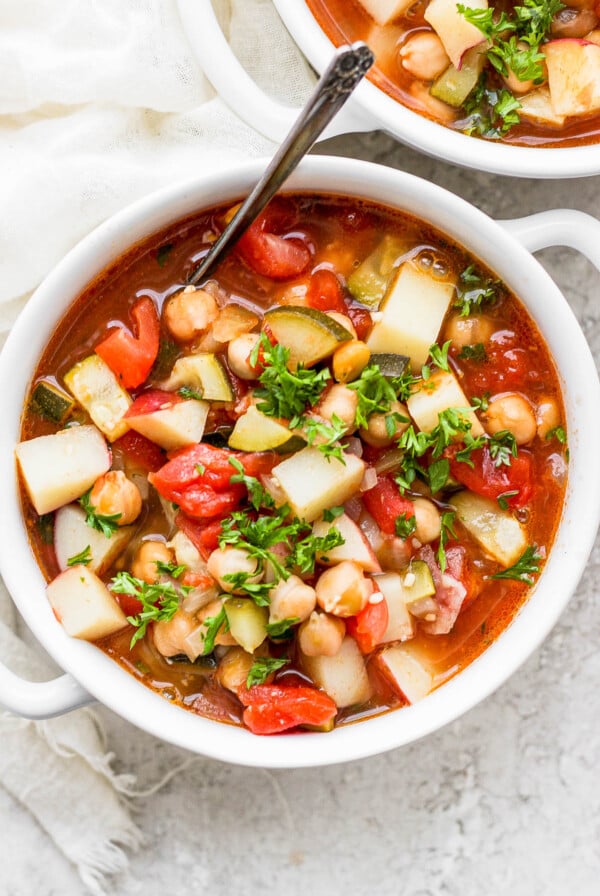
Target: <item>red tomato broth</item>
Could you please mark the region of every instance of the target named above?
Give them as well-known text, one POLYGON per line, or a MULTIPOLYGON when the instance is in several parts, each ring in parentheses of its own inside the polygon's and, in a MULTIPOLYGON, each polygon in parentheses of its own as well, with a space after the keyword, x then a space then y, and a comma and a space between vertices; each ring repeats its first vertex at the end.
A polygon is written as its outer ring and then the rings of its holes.
MULTIPOLYGON (((455 122, 446 122, 438 117, 411 93, 411 87, 418 82, 428 86, 432 81, 419 81, 402 66, 398 51, 411 35, 424 31, 431 32, 431 27, 423 17, 429 0, 417 0, 404 14, 385 26, 378 25, 357 0, 306 0, 306 4, 322 29, 335 46, 361 40, 366 42, 375 53, 376 62, 367 76, 373 83, 392 98, 419 114, 459 131, 464 128, 460 114, 455 122)), ((599 142, 600 116, 596 113, 588 116, 576 116, 570 119, 562 127, 538 124, 524 120, 502 137, 502 142, 523 146, 556 147, 586 145, 599 142)), ((489 4, 508 11, 517 4, 506 1, 489 4)), ((493 85, 503 86, 500 78, 492 77, 493 85)))
MULTIPOLYGON (((111 322, 128 322, 128 312, 140 296, 151 296, 160 310, 166 299, 182 285, 200 256, 199 247, 208 245, 223 217, 224 208, 195 215, 151 237, 129 251, 91 282, 74 304, 53 335, 35 371, 34 382, 52 377, 59 385, 67 369, 91 352, 111 322)), ((444 259, 451 271, 460 271, 473 261, 464 251, 420 221, 370 203, 303 195, 285 200, 292 213, 288 225, 293 233, 303 233, 312 250, 309 273, 323 265, 331 266, 342 285, 384 232, 400 234, 414 256, 424 251, 434 251, 444 259)), ((221 721, 240 725, 244 706, 215 680, 216 662, 209 656, 190 663, 163 657, 154 646, 150 632, 130 649, 132 628, 127 628, 98 642, 98 646, 143 683, 175 703, 221 721)), ((530 592, 527 586, 517 582, 487 580, 480 594, 461 612, 452 631, 446 635, 418 634, 416 640, 437 671, 437 685, 469 664, 509 623, 530 592)), ((516 344, 527 347, 527 363, 520 386, 527 394, 548 393, 557 401, 563 421, 564 412, 554 365, 533 321, 520 303, 506 290, 498 301, 484 310, 496 331, 507 330, 517 334, 516 344)), ((556 456, 564 466, 563 451, 556 441, 537 439, 534 452, 536 477, 533 502, 523 512, 530 542, 549 550, 558 524, 566 477, 555 478, 548 469, 556 456)), ((306 275, 282 284, 251 271, 233 253, 221 266, 218 285, 235 301, 259 313, 293 297, 293 304, 301 304, 308 288, 306 275)), ((130 569, 138 542, 146 535, 168 537, 169 526, 157 493, 151 487, 131 542, 103 579, 107 581, 120 569, 130 569)), ((45 542, 40 521, 22 489, 24 512, 34 554, 48 581, 59 572, 53 546, 45 542)), ((403 703, 374 673, 375 693, 367 703, 339 710, 335 724, 342 724, 388 710, 403 703)), ((482 389, 472 388, 485 361, 460 360, 452 349, 449 358, 468 395, 481 395, 482 389)), ((481 577, 494 571, 497 565, 484 556, 460 524, 455 527, 462 543, 472 552, 474 567, 481 577)), ((302 684, 310 680, 297 664, 298 654, 295 645, 290 652, 291 664, 274 674, 269 681, 302 684)), ((22 420, 23 440, 56 431, 57 426, 27 411, 22 420)), ((117 442, 113 444, 113 469, 130 469, 131 460, 117 442)), ((161 318, 161 346, 173 344, 161 318)), ((166 369, 191 347, 187 345, 178 347, 166 369)), ((215 520, 205 521, 212 529, 207 542, 214 547, 215 520)), ((76 409, 75 419, 85 423, 86 413, 76 409)), ((447 324, 443 325, 438 342, 442 345, 447 324)), ((133 399, 144 390, 144 386, 131 392, 133 399)), ((149 387, 158 385, 151 373, 149 387)))

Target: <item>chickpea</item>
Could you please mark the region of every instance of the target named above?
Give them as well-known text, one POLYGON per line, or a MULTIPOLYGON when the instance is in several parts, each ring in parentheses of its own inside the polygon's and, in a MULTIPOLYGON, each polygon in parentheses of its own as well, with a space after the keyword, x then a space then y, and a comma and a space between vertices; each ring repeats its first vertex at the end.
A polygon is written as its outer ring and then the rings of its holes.
POLYGON ((99 516, 118 516, 117 522, 119 526, 124 526, 133 522, 140 514, 142 507, 142 498, 139 490, 135 484, 127 478, 123 471, 109 471, 97 479, 90 493, 89 502, 99 516))
POLYGON ((159 562, 169 564, 173 562, 173 552, 164 542, 156 540, 145 540, 139 546, 132 564, 131 571, 133 576, 149 584, 154 584, 159 580, 160 574, 157 565, 159 562))
POLYGON ((439 37, 433 32, 422 31, 410 36, 399 50, 399 54, 402 65, 413 76, 424 81, 434 80, 450 65, 450 60, 439 37))
POLYGON ((360 435, 365 442, 374 447, 387 447, 404 432, 410 424, 407 407, 398 400, 390 403, 390 410, 384 414, 374 414, 369 417, 367 428, 361 428, 360 435), (392 416, 397 414, 400 418, 392 416))
POLYGON ((281 580, 270 593, 270 608, 269 623, 277 622, 285 619, 296 618, 301 621, 307 619, 316 606, 316 594, 315 589, 303 582, 301 578, 292 574, 287 580, 281 580))
POLYGON ((318 606, 327 612, 339 617, 346 617, 356 615, 364 608, 373 590, 373 583, 365 577, 362 569, 352 561, 342 561, 341 563, 324 571, 319 578, 316 585, 316 594, 318 606))
POLYGON ((187 654, 188 649, 184 639, 198 626, 195 617, 178 609, 170 620, 160 620, 154 624, 152 631, 155 647, 162 655, 168 657, 180 654, 187 654))
POLYGON ((357 340, 351 340, 351 341, 343 343, 336 349, 333 355, 332 365, 334 378, 337 382, 342 383, 352 382, 354 379, 358 378, 362 371, 367 365, 369 361, 371 353, 369 348, 364 342, 357 340))
POLYGON ((434 541, 440 537, 441 529, 441 520, 440 515, 436 507, 432 502, 425 498, 415 498, 413 502, 416 527, 414 535, 423 545, 434 541))
POLYGON ((204 332, 216 318, 219 310, 215 298, 207 291, 189 286, 182 291, 177 293, 168 300, 164 308, 163 314, 166 326, 173 337, 178 341, 187 342, 204 332))
POLYGON ((334 384, 321 400, 315 409, 317 413, 327 421, 331 421, 335 414, 348 427, 348 431, 354 431, 355 427, 355 419, 358 402, 358 396, 356 392, 348 388, 342 384, 334 384))
POLYGON ((258 377, 256 369, 252 367, 249 361, 249 357, 260 338, 259 334, 253 333, 248 333, 239 336, 229 342, 227 349, 227 357, 230 368, 236 375, 245 380, 254 380, 258 377))
POLYGON ((336 311, 326 311, 327 316, 334 320, 347 330, 352 335, 353 339, 357 339, 357 334, 354 326, 351 320, 348 316, 336 311))
POLYGON ((471 315, 468 317, 462 317, 458 314, 454 314, 449 319, 444 332, 444 339, 451 339, 454 346, 462 348, 467 345, 471 345, 479 343, 485 344, 490 338, 494 330, 493 323, 489 318, 483 315, 471 315))
POLYGON ((488 430, 492 435, 507 429, 514 437, 517 445, 525 445, 535 437, 537 430, 536 418, 533 410, 527 399, 517 393, 505 393, 489 402, 489 406, 485 416, 488 430))
POLYGON ((248 674, 254 663, 254 657, 240 647, 231 647, 227 652, 220 662, 216 673, 216 677, 221 686, 231 691, 235 692, 246 683, 248 674))
MULTIPOLYGON (((196 622, 195 628, 202 624, 208 619, 214 618, 219 615, 223 608, 223 601, 220 599, 216 599, 203 607, 195 614, 196 622)), ((225 632, 222 626, 215 638, 214 642, 216 646, 237 646, 237 643, 230 632, 225 632)))
POLYGON ((537 433, 541 439, 545 439, 548 433, 561 423, 560 411, 557 403, 554 398, 547 396, 543 396, 538 400, 536 411, 537 433))
POLYGON ((323 613, 313 611, 308 619, 299 627, 298 636, 298 643, 301 651, 304 655, 312 657, 319 656, 335 656, 340 650, 345 634, 345 624, 342 619, 323 613))
POLYGON ((583 38, 590 39, 586 36, 598 25, 598 17, 593 8, 583 8, 575 9, 576 3, 569 0, 569 5, 557 12, 553 18, 551 26, 551 33, 553 37, 560 38, 574 38, 578 39, 583 38))
POLYGON ((248 574, 247 581, 253 583, 261 581, 262 574, 257 574, 258 561, 242 549, 229 546, 214 550, 209 557, 207 563, 207 569, 223 590, 229 593, 241 593, 243 589, 235 586, 226 577, 240 573, 248 574))

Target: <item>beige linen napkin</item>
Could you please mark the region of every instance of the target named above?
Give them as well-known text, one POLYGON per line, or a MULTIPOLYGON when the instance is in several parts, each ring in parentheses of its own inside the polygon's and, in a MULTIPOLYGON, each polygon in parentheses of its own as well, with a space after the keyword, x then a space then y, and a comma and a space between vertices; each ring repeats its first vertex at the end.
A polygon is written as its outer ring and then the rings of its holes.
MULTIPOLYGON (((201 172, 220 170, 236 161, 272 153, 273 145, 235 118, 214 94, 201 72, 180 21, 175 0, 64 0, 59 4, 38 0, 0 0, 0 323, 0 344, 31 292, 56 262, 85 234, 119 208, 150 191, 201 172)), ((141 836, 130 817, 125 795, 133 793, 134 776, 114 774, 100 722, 92 710, 84 708, 59 719, 33 723, 5 713, 0 715, 0 784, 29 810, 76 867, 90 892, 103 893, 107 874, 122 870, 128 861, 123 848, 136 848, 141 836)), ((245 65, 263 87, 275 86, 280 98, 298 104, 313 83, 313 75, 291 41, 269 0, 214 0, 230 41, 245 65)), ((0 587, 0 654, 7 665, 27 679, 44 679, 52 676, 52 665, 38 648, 32 649, 16 635, 16 615, 4 587, 0 587)))

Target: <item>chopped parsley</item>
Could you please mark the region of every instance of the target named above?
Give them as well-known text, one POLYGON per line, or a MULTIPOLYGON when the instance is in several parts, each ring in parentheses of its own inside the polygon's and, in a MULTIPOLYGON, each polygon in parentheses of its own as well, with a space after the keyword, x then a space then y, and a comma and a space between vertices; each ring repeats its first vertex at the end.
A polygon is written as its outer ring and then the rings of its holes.
POLYGON ((263 684, 270 674, 278 670, 289 663, 290 659, 286 657, 280 658, 258 657, 255 660, 248 674, 246 681, 247 689, 255 685, 259 685, 263 684))
POLYGON ((334 506, 323 511, 322 516, 324 521, 329 522, 333 522, 335 519, 344 514, 345 510, 343 506, 334 506))
POLYGON ((332 549, 345 543, 345 540, 337 528, 331 527, 325 536, 313 536, 312 531, 302 539, 294 543, 291 553, 287 559, 286 564, 289 568, 297 568, 301 574, 310 574, 314 572, 315 564, 317 555, 325 554, 332 549))
POLYGON ((91 546, 87 545, 81 552, 67 559, 67 566, 70 567, 77 565, 88 565, 92 561, 91 550, 91 546))
POLYGON ((327 367, 321 370, 307 369, 300 363, 295 371, 289 371, 288 364, 291 351, 280 344, 273 345, 263 332, 251 354, 250 363, 256 367, 258 355, 262 349, 262 371, 258 377, 261 387, 253 391, 260 400, 257 404, 257 409, 267 416, 288 419, 301 416, 307 408, 317 403, 331 375, 327 367))
POLYGON ((537 552, 538 550, 536 545, 529 545, 524 552, 514 565, 506 569, 491 576, 492 579, 509 579, 519 581, 529 585, 533 584, 534 580, 533 576, 538 574, 540 570, 539 561, 543 559, 542 555, 537 552))
POLYGON ((499 467, 503 465, 510 466, 512 457, 517 457, 518 453, 517 443, 513 434, 507 430, 502 430, 491 436, 487 442, 490 455, 494 461, 494 466, 499 467))
POLYGON ((497 498, 497 502, 500 508, 500 509, 507 511, 509 508, 508 500, 519 494, 518 490, 510 490, 500 494, 497 498))
POLYGON ((567 441, 566 431, 563 426, 559 425, 548 431, 545 437, 548 440, 550 440, 555 437, 560 444, 565 445, 567 441))
POLYGON ((483 343, 475 343, 475 344, 463 346, 457 357, 461 360, 471 360, 481 362, 487 360, 487 355, 483 343))
POLYGON ((156 563, 157 572, 170 576, 176 579, 180 577, 186 569, 185 565, 178 565, 173 562, 169 563, 158 559, 155 563, 156 563))
POLYGON ((347 384, 347 388, 357 392, 358 402, 355 421, 360 428, 367 428, 370 416, 374 414, 386 414, 390 412, 392 403, 397 400, 404 401, 410 396, 414 384, 418 382, 418 378, 409 373, 404 373, 400 376, 394 377, 387 377, 382 374, 380 367, 376 364, 371 364, 363 369, 359 378, 347 384))
POLYGON ((178 389, 177 394, 187 400, 189 399, 202 400, 204 395, 200 392, 188 386, 184 385, 178 389))
POLYGON ((450 474, 450 467, 448 458, 440 458, 433 461, 429 466, 427 470, 427 476, 432 494, 435 494, 445 487, 450 474))
POLYGON ((293 626, 300 622, 299 617, 290 617, 271 623, 267 623, 266 627, 267 635, 274 639, 281 639, 291 637, 293 626))
POLYGON ((118 528, 118 522, 123 514, 118 513, 111 515, 106 515, 98 514, 90 501, 91 488, 79 499, 79 503, 86 513, 85 523, 92 528, 102 533, 109 539, 118 528))
POLYGON ((395 534, 399 537, 405 539, 414 533, 416 528, 416 518, 414 514, 410 517, 405 513, 404 513, 395 518, 395 534))
POLYGON ((241 462, 237 458, 230 456, 227 461, 233 466, 237 473, 231 477, 230 482, 234 484, 240 483, 246 486, 250 503, 253 508, 258 511, 262 507, 274 507, 275 502, 271 496, 256 477, 247 475, 241 462))
POLYGON ((447 340, 441 347, 436 344, 432 345, 429 350, 429 356, 436 367, 441 370, 449 372, 448 352, 451 345, 451 340, 447 340))
POLYGON ((492 279, 476 270, 475 266, 471 264, 461 272, 456 288, 457 294, 452 306, 460 310, 460 316, 464 317, 481 310, 482 306, 495 303, 500 295, 501 281, 492 279))
POLYGON ((209 617, 204 620, 205 631, 203 635, 203 648, 202 655, 205 656, 213 652, 215 647, 215 640, 221 629, 227 632, 229 628, 225 607, 221 607, 219 613, 213 617, 209 617))
POLYGON ((127 620, 137 629, 130 642, 130 648, 145 635, 149 623, 159 621, 169 621, 178 609, 180 594, 184 594, 190 590, 182 586, 178 591, 172 583, 160 583, 150 584, 133 576, 127 572, 119 572, 110 582, 109 588, 113 593, 124 594, 134 597, 142 603, 142 610, 136 616, 128 616, 127 620))
POLYGON ((445 572, 447 562, 445 548, 449 537, 457 538, 453 528, 455 520, 455 511, 446 511, 442 513, 440 521, 441 527, 439 545, 437 555, 438 562, 441 572, 445 572))
POLYGON ((290 422, 290 429, 299 429, 310 446, 315 446, 328 459, 335 457, 345 465, 345 461, 343 456, 342 447, 339 443, 346 433, 348 428, 338 415, 333 414, 330 423, 310 417, 295 417, 290 422))

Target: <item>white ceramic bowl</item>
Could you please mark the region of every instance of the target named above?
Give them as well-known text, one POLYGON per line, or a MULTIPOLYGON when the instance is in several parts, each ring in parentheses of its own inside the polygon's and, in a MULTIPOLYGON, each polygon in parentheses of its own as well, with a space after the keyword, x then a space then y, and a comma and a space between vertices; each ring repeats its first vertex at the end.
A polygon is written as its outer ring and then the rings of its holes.
MULTIPOLYGON (((522 147, 470 137, 432 121, 405 107, 366 79, 357 88, 326 133, 326 138, 337 134, 381 129, 403 142, 429 155, 462 166, 509 176, 539 178, 564 178, 588 176, 600 173, 600 145, 560 148, 522 147)), ((287 107, 273 100, 255 84, 236 59, 223 35, 212 6, 212 0, 178 0, 181 17, 200 64, 216 90, 235 113, 249 125, 279 143, 289 129, 299 110, 287 107)), ((290 33, 313 67, 321 74, 330 61, 334 46, 321 29, 304 0, 272 0, 290 33)))
POLYGON ((366 198, 424 218, 469 250, 506 281, 533 314, 557 362, 566 405, 571 459, 566 503, 553 550, 532 596, 502 636, 463 672, 416 705, 328 733, 256 737, 245 730, 205 719, 171 704, 141 684, 91 644, 69 638, 54 617, 46 598, 44 580, 30 549, 22 516, 15 472, 14 447, 19 438, 21 412, 33 371, 53 329, 85 285, 127 246, 200 209, 236 199, 248 192, 266 165, 261 160, 236 167, 229 172, 162 190, 132 205, 103 224, 72 250, 37 290, 13 328, 0 359, 0 381, 11 386, 0 391, 0 466, 3 484, 3 536, 0 540, 0 571, 27 625, 67 675, 43 685, 22 681, 0 665, 0 703, 25 716, 42 717, 58 714, 96 698, 143 730, 193 751, 238 764, 283 767, 326 765, 377 753, 414 741, 461 715, 500 685, 543 640, 573 593, 591 551, 600 513, 600 469, 596 458, 600 437, 600 386, 588 346, 563 295, 520 240, 533 249, 560 242, 578 246, 600 266, 600 223, 580 212, 546 212, 502 226, 456 196, 420 179, 381 166, 341 158, 313 157, 304 160, 287 185, 287 190, 330 193, 366 198))

